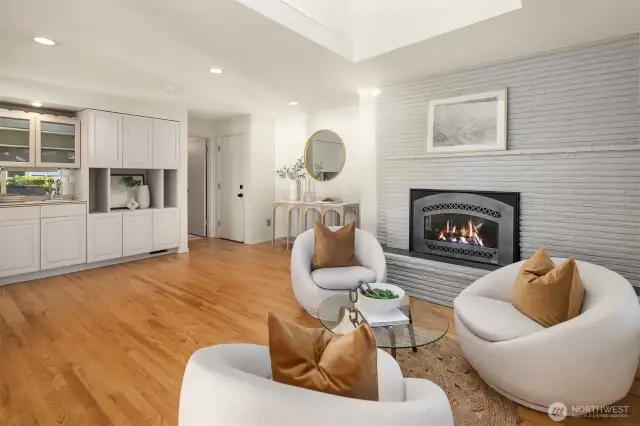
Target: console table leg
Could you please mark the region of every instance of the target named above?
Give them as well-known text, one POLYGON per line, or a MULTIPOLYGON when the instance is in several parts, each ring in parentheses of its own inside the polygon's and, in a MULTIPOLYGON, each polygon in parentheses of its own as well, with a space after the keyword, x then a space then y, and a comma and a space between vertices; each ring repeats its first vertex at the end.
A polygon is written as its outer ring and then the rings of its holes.
POLYGON ((291 211, 288 207, 287 212, 287 218, 286 222, 287 228, 286 247, 287 252, 289 249, 289 243, 291 231, 290 215, 291 211))
POLYGON ((276 211, 277 207, 273 209, 272 216, 272 224, 271 222, 272 228, 272 249, 275 245, 275 238, 276 232, 275 227, 276 215, 276 211))

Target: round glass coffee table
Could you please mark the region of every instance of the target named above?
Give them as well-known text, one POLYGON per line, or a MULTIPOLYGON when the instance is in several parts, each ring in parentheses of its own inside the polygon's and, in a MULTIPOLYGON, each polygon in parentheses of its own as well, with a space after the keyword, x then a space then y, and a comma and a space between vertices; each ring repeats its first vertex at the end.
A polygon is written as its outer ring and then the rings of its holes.
MULTIPOLYGON (((376 341, 379 348, 391 349, 391 352, 395 359, 397 349, 406 349, 411 348, 415 352, 417 348, 433 343, 445 335, 449 327, 449 322, 445 315, 432 305, 427 302, 414 298, 406 297, 399 309, 409 318, 409 324, 388 326, 377 326, 372 328, 376 337, 376 341)), ((324 301, 318 309, 318 318, 325 328, 337 334, 346 334, 354 330, 366 321, 350 300, 349 293, 343 293, 331 297, 324 301)))

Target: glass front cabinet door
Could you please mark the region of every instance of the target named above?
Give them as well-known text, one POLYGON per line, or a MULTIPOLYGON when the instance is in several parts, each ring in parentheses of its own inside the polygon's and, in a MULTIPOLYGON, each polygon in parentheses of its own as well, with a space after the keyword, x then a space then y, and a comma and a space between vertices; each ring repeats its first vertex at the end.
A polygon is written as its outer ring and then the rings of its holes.
POLYGON ((36 154, 36 166, 41 167, 74 168, 80 168, 80 121, 76 119, 72 118, 48 116, 43 115, 36 118, 35 140, 36 154))
POLYGON ((34 115, 22 112, 8 111, 0 111, 0 166, 29 167, 35 166, 35 129, 36 121, 34 115))

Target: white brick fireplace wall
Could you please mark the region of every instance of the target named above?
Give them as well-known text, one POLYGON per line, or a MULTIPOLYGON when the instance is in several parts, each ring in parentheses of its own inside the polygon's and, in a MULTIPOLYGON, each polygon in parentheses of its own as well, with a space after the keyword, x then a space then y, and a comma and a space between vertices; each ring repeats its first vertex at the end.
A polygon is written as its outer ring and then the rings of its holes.
MULTIPOLYGON (((599 42, 424 78, 384 88, 378 102, 377 121, 377 172, 378 238, 389 247, 403 249, 409 248, 409 188, 511 191, 521 193, 521 249, 523 259, 544 245, 556 257, 572 256, 608 267, 640 287, 640 46, 638 33, 599 42), (427 105, 429 100, 508 87, 508 152, 427 156, 425 150, 427 105)), ((389 281, 402 284, 410 293, 448 305, 458 292, 487 271, 389 254, 389 281)))

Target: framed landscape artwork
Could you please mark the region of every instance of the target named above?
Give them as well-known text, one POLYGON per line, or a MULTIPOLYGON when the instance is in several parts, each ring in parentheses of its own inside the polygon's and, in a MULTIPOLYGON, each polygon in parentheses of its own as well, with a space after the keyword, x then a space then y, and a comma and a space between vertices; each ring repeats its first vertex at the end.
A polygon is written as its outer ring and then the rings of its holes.
POLYGON ((507 116, 507 89, 500 90, 429 101, 428 108, 427 153, 465 152, 474 151, 507 150, 506 128, 507 116))

